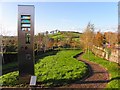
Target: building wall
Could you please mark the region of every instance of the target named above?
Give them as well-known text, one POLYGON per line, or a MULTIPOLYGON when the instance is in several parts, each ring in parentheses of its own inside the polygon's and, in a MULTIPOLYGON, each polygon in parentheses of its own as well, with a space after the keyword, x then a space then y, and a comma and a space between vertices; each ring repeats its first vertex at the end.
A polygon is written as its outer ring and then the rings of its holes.
POLYGON ((120 63, 119 60, 119 56, 120 56, 118 52, 120 51, 117 49, 111 50, 110 52, 104 49, 98 47, 94 47, 92 50, 92 51, 95 55, 105 59, 112 62, 119 63, 120 63))

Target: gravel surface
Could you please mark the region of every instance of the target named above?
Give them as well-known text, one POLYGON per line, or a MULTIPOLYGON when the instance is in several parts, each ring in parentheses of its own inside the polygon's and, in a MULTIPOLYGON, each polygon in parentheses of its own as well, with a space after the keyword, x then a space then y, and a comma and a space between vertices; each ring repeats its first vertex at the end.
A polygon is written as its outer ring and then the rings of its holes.
POLYGON ((88 65, 89 69, 89 73, 84 79, 77 81, 76 82, 69 85, 60 87, 61 88, 95 88, 95 90, 98 89, 103 88, 104 89, 109 81, 109 74, 107 70, 98 64, 91 62, 87 60, 82 59, 81 56, 82 54, 78 56, 77 59, 84 62, 88 65))

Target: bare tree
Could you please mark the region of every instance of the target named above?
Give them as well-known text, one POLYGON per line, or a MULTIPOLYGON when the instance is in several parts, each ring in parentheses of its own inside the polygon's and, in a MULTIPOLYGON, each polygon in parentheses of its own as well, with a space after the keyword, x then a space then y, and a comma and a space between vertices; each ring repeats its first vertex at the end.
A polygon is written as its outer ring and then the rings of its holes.
POLYGON ((88 24, 86 28, 81 37, 81 44, 84 50, 88 50, 92 49, 94 36, 94 25, 89 23, 88 24))

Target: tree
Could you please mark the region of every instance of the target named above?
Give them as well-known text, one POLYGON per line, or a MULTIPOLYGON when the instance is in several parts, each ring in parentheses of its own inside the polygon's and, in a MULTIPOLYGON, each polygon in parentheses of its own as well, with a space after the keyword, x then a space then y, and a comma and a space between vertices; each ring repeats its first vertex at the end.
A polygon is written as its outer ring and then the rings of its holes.
POLYGON ((92 49, 94 36, 94 25, 89 23, 88 24, 85 30, 81 36, 81 43, 82 47, 84 50, 91 49, 92 49))
POLYGON ((94 44, 99 47, 103 46, 103 39, 104 39, 102 34, 100 32, 96 32, 98 33, 96 34, 94 40, 94 44))
POLYGON ((110 44, 110 45, 114 45, 114 44, 118 43, 118 34, 116 33, 110 32, 106 32, 104 33, 106 40, 106 42, 110 44))
POLYGON ((43 44, 44 34, 40 33, 37 34, 39 35, 35 35, 34 40, 35 45, 35 49, 38 51, 40 51, 41 47, 42 49, 43 44))
POLYGON ((44 40, 44 44, 43 47, 44 45, 43 49, 44 47, 44 51, 45 53, 48 48, 47 45, 48 47, 48 43, 49 39, 48 34, 50 32, 46 31, 45 34, 44 40))
POLYGON ((47 46, 50 50, 50 48, 53 49, 54 39, 50 38, 49 38, 47 46))

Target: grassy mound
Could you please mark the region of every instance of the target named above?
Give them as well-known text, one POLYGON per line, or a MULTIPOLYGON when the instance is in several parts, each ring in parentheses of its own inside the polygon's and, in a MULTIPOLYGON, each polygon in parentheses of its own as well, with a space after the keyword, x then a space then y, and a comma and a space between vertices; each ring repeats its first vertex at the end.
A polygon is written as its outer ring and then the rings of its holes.
POLYGON ((119 75, 120 71, 120 67, 119 69, 118 64, 111 62, 96 56, 91 52, 88 53, 87 51, 82 57, 87 60, 89 60, 93 62, 97 63, 101 65, 105 68, 107 69, 110 74, 111 81, 109 82, 106 88, 120 88, 118 81, 119 83, 120 81, 120 73, 119 75))
MULTIPOLYGON (((81 52, 80 50, 79 50, 64 50, 57 53, 57 54, 52 56, 48 56, 40 60, 39 61, 35 66, 35 74, 37 77, 37 82, 40 82, 42 85, 47 86, 55 86, 64 85, 74 81, 81 78, 86 74, 87 70, 88 70, 86 65, 82 62, 80 62, 74 58, 72 57, 81 52)), ((3 86, 16 86, 18 83, 18 72, 12 72, 7 74, 6 74, 0 77, 0 80, 2 77, 3 86)))

